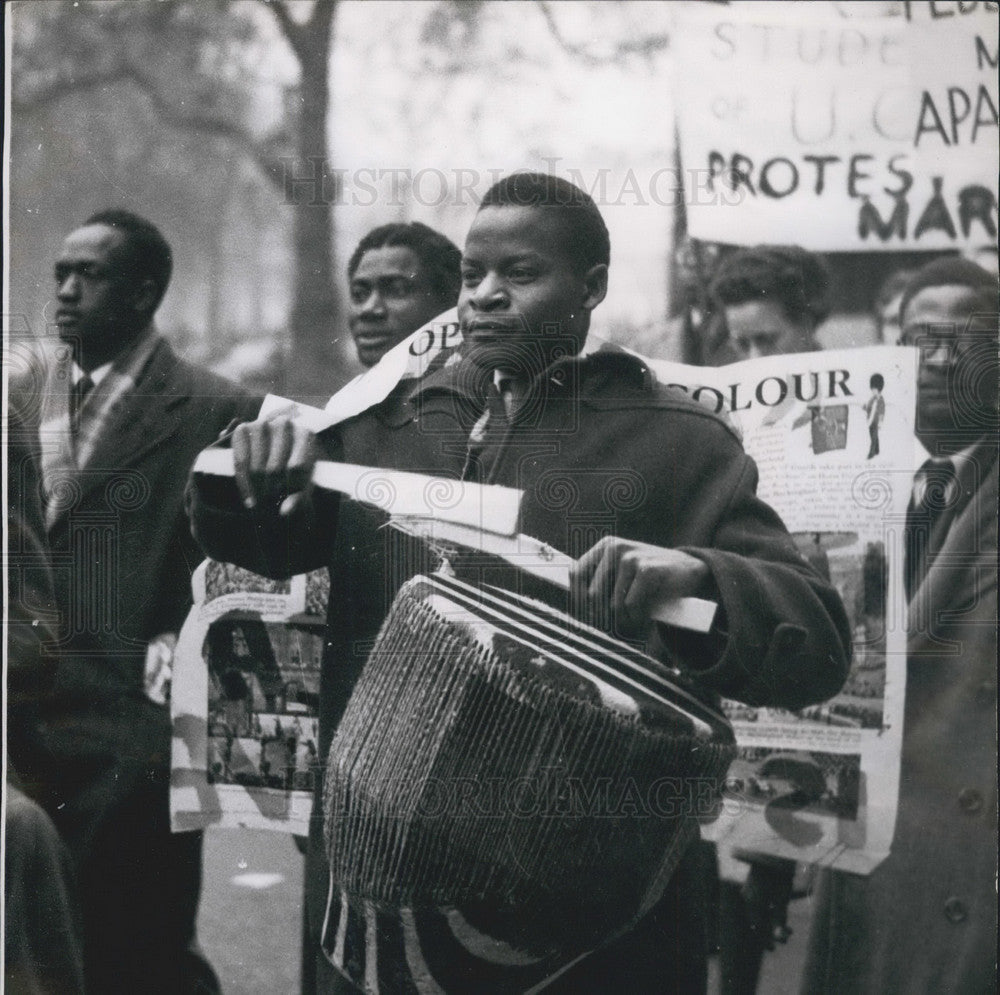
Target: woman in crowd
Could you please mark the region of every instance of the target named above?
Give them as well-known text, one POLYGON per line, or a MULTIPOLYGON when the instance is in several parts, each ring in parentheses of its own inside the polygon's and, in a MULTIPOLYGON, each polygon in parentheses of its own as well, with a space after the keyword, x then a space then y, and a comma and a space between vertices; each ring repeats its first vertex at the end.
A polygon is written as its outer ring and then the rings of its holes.
MULTIPOLYGON (((712 366, 747 359, 819 350, 814 332, 830 312, 831 273, 823 257, 796 246, 760 246, 737 250, 721 264, 709 289, 717 320, 724 322, 729 334, 707 359, 712 366)), ((723 991, 729 995, 751 995, 756 989, 764 953, 789 936, 785 912, 793 891, 796 867, 793 861, 736 850, 731 856, 750 866, 743 884, 725 880, 720 883, 719 940, 723 991)))
MULTIPOLYGON (((829 315, 830 272, 823 257, 796 246, 757 246, 736 251, 722 263, 711 285, 710 295, 728 330, 728 337, 716 352, 724 349, 730 355, 724 362, 774 355, 810 351, 820 348, 814 337, 817 327, 829 315)), ((708 359, 711 365, 717 365, 719 359, 714 355, 708 359)))

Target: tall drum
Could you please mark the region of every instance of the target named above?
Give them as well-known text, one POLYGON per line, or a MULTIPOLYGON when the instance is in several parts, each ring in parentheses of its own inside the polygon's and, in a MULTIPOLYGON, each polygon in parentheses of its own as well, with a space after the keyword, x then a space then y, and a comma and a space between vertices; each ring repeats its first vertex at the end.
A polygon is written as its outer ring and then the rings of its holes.
POLYGON ((682 853, 697 833, 698 818, 711 814, 736 746, 723 714, 695 694, 676 672, 595 630, 522 596, 438 575, 413 577, 398 593, 332 743, 325 781, 325 824, 332 883, 325 946, 333 962, 368 991, 527 991, 629 927, 660 898, 682 853))

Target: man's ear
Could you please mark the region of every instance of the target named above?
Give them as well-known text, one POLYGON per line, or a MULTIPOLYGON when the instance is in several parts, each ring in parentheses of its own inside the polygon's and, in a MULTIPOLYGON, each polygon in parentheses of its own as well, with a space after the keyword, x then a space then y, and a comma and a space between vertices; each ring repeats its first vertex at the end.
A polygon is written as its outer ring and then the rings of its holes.
POLYGON ((156 308, 158 301, 159 289, 152 278, 147 277, 141 281, 134 291, 132 298, 132 304, 135 310, 151 316, 156 308))
POLYGON ((590 311, 596 308, 605 298, 607 293, 609 270, 607 264, 596 264, 587 271, 584 277, 585 296, 581 306, 586 310, 590 311))

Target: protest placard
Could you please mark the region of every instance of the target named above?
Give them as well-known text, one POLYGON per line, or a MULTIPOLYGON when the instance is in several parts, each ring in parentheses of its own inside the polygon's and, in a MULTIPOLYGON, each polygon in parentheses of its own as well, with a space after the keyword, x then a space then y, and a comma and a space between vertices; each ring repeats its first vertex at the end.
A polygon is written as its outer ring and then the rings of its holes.
POLYGON ((998 108, 996 4, 935 5, 906 3, 906 16, 840 18, 813 10, 801 13, 784 5, 740 7, 699 4, 678 4, 675 66, 681 154, 689 184, 687 203, 689 232, 697 238, 726 243, 790 243, 821 251, 943 249, 993 244, 997 238, 998 108))

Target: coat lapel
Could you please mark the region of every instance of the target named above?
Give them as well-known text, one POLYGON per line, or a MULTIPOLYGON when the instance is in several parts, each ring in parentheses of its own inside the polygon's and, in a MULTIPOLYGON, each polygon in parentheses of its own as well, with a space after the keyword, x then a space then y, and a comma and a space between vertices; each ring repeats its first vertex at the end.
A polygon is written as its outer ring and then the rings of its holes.
POLYGON ((944 543, 910 602, 910 632, 921 639, 920 630, 930 624, 931 632, 960 621, 962 616, 974 611, 980 599, 996 586, 997 507, 998 497, 997 464, 995 460, 966 506, 952 524, 944 543), (921 616, 932 612, 934 617, 921 620, 921 616))
POLYGON ((81 470, 79 482, 84 496, 98 487, 103 487, 115 472, 133 467, 175 433, 182 424, 184 408, 190 398, 178 390, 177 376, 178 364, 175 356, 165 341, 161 341, 138 377, 134 388, 123 396, 110 414, 87 463, 81 470))

